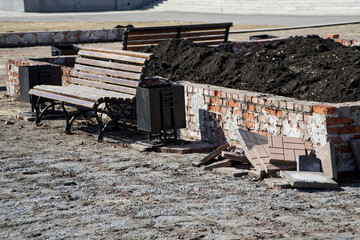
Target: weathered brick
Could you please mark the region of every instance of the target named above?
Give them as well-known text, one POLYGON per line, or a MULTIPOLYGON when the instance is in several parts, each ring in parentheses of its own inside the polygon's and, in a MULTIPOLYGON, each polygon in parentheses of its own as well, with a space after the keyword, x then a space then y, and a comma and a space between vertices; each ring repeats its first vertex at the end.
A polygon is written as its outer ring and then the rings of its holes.
POLYGON ((223 105, 223 99, 219 98, 217 100, 217 104, 219 105, 223 105))
POLYGON ((220 112, 223 114, 227 114, 227 113, 230 109, 226 107, 221 107, 220 112))
POLYGON ((260 98, 258 100, 258 104, 263 105, 265 105, 266 99, 260 98))
POLYGON ((287 102, 287 104, 286 108, 289 110, 294 110, 295 108, 295 103, 293 102, 287 102))
POLYGON ((233 93, 227 93, 226 98, 231 99, 233 99, 233 93))
POLYGON ((210 98, 210 103, 212 104, 216 104, 217 102, 217 98, 213 97, 210 98))
POLYGON ((255 115, 252 113, 245 112, 243 115, 245 119, 250 120, 255 120, 255 115))
POLYGON ((343 144, 345 145, 340 145, 339 147, 340 149, 339 150, 343 153, 350 153, 351 151, 350 145, 348 144, 343 144))
POLYGON ((350 117, 330 117, 332 118, 328 118, 326 119, 326 123, 328 126, 335 125, 341 125, 350 124, 351 122, 351 121, 350 117))
POLYGON ((257 104, 258 104, 259 100, 259 98, 257 97, 252 97, 251 100, 252 103, 257 104))
POLYGON ((250 129, 254 129, 254 122, 250 121, 247 121, 246 123, 246 127, 250 129))
POLYGON ((336 39, 339 38, 339 34, 325 34, 325 37, 324 38, 336 39))
POLYGON ((249 104, 248 106, 248 110, 251 111, 255 111, 255 105, 253 104, 249 104))
POLYGON ((330 136, 329 141, 335 144, 340 144, 342 141, 343 140, 339 137, 331 137, 330 136))
POLYGON ((218 106, 210 105, 209 107, 209 111, 214 112, 220 112, 220 107, 218 106))
POLYGON ((287 102, 283 100, 279 101, 279 107, 283 109, 286 109, 287 107, 287 102))
POLYGON ((340 127, 339 133, 341 134, 345 134, 360 133, 360 125, 355 125, 357 126, 348 126, 340 127))
POLYGON ((272 109, 269 109, 269 115, 274 116, 276 116, 276 110, 272 109))
POLYGON ((232 100, 231 99, 228 103, 228 106, 232 108, 236 107, 235 106, 235 102, 232 100))
POLYGON ((337 110, 336 107, 325 105, 314 105, 312 108, 312 110, 314 113, 325 114, 325 115, 336 114, 337 110))

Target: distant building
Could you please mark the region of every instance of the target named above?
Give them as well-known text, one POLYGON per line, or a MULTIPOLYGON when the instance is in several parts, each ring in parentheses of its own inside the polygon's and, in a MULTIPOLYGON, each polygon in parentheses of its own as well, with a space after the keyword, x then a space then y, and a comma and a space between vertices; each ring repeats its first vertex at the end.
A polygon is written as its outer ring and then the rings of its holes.
POLYGON ((73 12, 96 11, 109 11, 126 10, 130 10, 142 8, 146 5, 151 3, 156 0, 75 0, 11 0, 0 0, 0 10, 22 12, 73 12))

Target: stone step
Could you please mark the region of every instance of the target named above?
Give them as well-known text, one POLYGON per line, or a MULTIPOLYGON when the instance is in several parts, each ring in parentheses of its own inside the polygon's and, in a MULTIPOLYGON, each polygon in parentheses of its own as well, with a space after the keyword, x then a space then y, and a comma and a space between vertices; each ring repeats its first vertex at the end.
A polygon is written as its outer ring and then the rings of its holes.
POLYGON ((340 1, 332 0, 326 1, 322 0, 318 1, 311 1, 307 0, 302 2, 291 0, 276 0, 270 1, 270 0, 263 2, 247 0, 240 1, 232 0, 206 0, 194 2, 193 0, 169 0, 167 1, 158 1, 151 5, 146 6, 147 9, 151 9, 153 11, 173 11, 196 12, 227 13, 250 14, 284 14, 307 15, 357 15, 360 11, 360 2, 355 0, 348 0, 340 1))

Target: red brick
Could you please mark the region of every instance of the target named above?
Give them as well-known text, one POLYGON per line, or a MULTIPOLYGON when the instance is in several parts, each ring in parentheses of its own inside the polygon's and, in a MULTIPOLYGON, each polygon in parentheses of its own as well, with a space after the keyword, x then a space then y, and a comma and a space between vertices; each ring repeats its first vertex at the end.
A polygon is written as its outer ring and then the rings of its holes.
POLYGON ((337 110, 336 107, 325 105, 314 105, 312 110, 313 110, 314 113, 325 114, 325 115, 336 114, 337 110))
POLYGON ((328 132, 331 134, 338 134, 339 132, 339 128, 337 127, 328 127, 328 132))
POLYGON ((282 117, 282 111, 280 110, 276 110, 276 116, 278 117, 282 117))
POLYGON ((209 111, 214 112, 220 112, 220 107, 211 105, 209 107, 209 111))
POLYGON ((252 101, 252 97, 250 96, 246 96, 246 101, 251 103, 252 101))
POLYGON ((242 111, 237 110, 233 110, 233 115, 238 117, 242 117, 242 111))
POLYGON ((325 34, 325 37, 324 38, 336 39, 339 38, 339 34, 325 34))
POLYGON ((220 97, 220 99, 217 99, 217 104, 219 105, 223 105, 223 101, 220 97))
POLYGON ((232 100, 231 99, 228 103, 229 107, 234 108, 235 106, 235 102, 232 100))
POLYGON ((269 109, 269 114, 273 116, 276 116, 276 110, 272 109, 269 109))
POLYGON ((241 107, 241 106, 240 102, 235 102, 235 107, 236 109, 240 109, 241 107))
POLYGON ((347 143, 346 145, 340 145, 339 148, 342 153, 350 153, 351 151, 350 147, 347 143))
POLYGON ((248 120, 255 120, 255 118, 254 114, 246 112, 245 114, 244 112, 244 118, 248 120))
POLYGON ((219 98, 221 98, 221 92, 217 90, 213 91, 216 93, 214 95, 219 98))
POLYGON ((342 141, 343 140, 339 137, 333 137, 328 139, 330 140, 330 141, 335 144, 340 144, 342 141))
POLYGON ((254 111, 255 109, 255 105, 253 104, 249 104, 248 107, 249 111, 254 111))
POLYGON ((227 100, 223 100, 223 101, 222 105, 225 106, 229 107, 227 106, 229 106, 229 102, 227 100))
POLYGON ((345 134, 360 133, 360 125, 355 125, 357 126, 348 126, 340 127, 340 132, 341 136, 343 134, 345 134))
POLYGON ((217 99, 213 97, 211 98, 210 99, 210 103, 212 104, 216 104, 217 100, 217 99))
POLYGON ((350 124, 351 122, 351 121, 350 117, 334 117, 332 118, 327 118, 326 120, 326 124, 330 126, 331 125, 341 125, 350 124))
POLYGON ((233 93, 227 93, 227 98, 229 99, 233 99, 233 93))

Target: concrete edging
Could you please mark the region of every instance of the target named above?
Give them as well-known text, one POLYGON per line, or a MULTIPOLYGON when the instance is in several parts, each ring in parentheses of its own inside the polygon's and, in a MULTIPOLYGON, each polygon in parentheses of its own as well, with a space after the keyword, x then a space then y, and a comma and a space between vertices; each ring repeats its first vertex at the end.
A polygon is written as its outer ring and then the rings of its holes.
POLYGON ((80 30, 60 31, 32 32, 14 32, 0 33, 0 48, 14 47, 18 47, 39 46, 46 45, 67 44, 84 43, 107 42, 122 41, 125 29, 119 28, 113 28, 111 29, 80 30))

